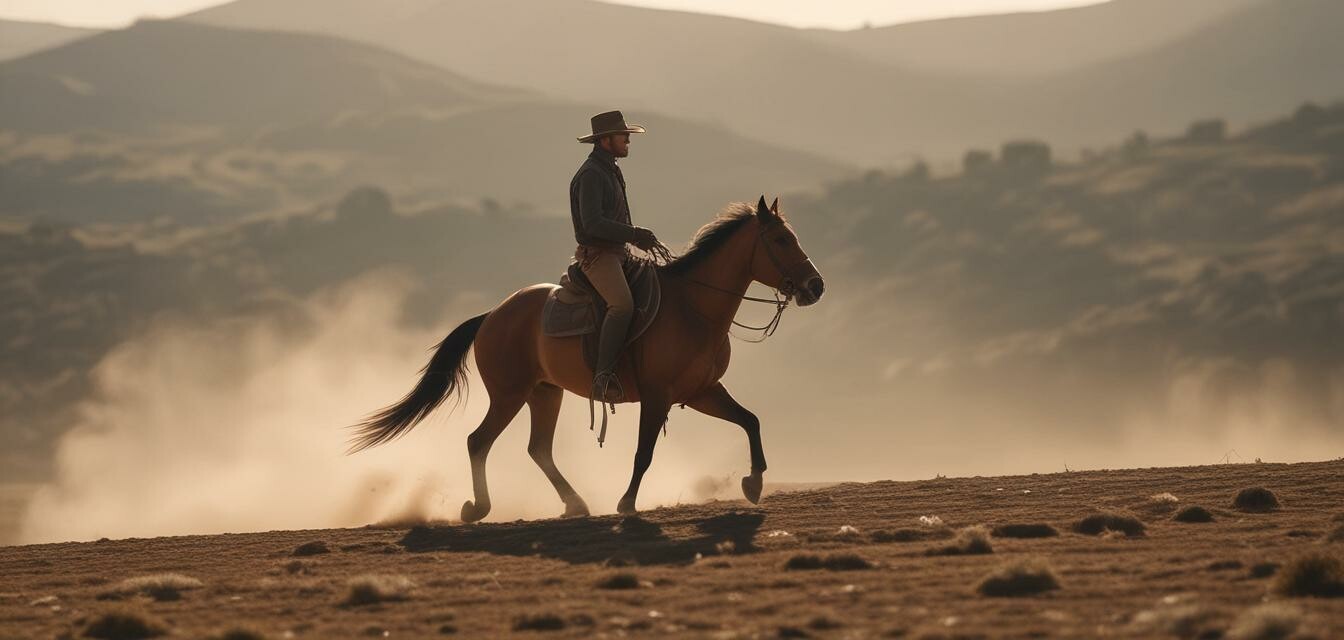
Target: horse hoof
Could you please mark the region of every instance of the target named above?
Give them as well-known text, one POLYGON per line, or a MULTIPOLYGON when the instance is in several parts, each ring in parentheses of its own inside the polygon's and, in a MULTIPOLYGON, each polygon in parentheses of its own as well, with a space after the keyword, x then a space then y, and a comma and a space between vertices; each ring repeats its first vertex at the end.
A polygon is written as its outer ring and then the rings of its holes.
POLYGON ((490 509, 488 505, 483 508, 478 508, 470 499, 463 504, 461 512, 461 517, 462 521, 467 523, 479 521, 489 513, 490 509))
POLYGON ((637 513, 634 499, 628 500, 622 499, 618 505, 618 513, 622 515, 632 515, 637 513))
POLYGON ((760 499, 763 488, 763 480, 760 475, 757 474, 743 477, 741 481, 742 490, 747 500, 754 504, 758 504, 760 499))
POLYGON ((583 503, 582 502, 572 505, 567 505, 562 517, 563 518, 571 518, 586 517, 590 515, 589 508, 583 503))

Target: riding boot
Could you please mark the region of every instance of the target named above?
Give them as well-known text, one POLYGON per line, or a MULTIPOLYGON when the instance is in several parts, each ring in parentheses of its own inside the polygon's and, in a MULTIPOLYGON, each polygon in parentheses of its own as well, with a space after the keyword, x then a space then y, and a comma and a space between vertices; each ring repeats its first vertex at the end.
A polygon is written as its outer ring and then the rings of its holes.
POLYGON ((622 400, 624 396, 616 371, 616 366, 621 350, 625 343, 630 323, 633 317, 633 312, 629 311, 608 309, 600 330, 593 395, 599 401, 616 402, 622 400))

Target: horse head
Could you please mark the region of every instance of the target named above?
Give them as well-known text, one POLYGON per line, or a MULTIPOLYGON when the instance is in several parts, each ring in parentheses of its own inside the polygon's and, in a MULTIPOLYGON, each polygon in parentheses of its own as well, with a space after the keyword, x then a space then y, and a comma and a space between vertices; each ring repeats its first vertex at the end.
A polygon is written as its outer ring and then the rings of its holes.
POLYGON ((779 212, 777 197, 768 208, 762 195, 755 210, 759 230, 751 266, 753 279, 767 286, 778 289, 787 296, 796 296, 799 306, 808 306, 819 301, 824 292, 824 281, 818 270, 802 247, 793 228, 779 212))

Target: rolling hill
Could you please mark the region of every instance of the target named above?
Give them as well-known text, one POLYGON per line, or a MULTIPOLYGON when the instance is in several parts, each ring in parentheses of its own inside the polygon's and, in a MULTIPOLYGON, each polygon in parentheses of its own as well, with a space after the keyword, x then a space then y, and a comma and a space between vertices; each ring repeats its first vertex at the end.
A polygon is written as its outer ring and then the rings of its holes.
MULTIPOLYGON (((805 31, 729 18, 619 6, 585 0, 480 2, 472 0, 402 0, 375 8, 356 2, 240 0, 183 18, 213 24, 323 32, 383 45, 463 74, 587 102, 619 104, 716 122, 752 137, 863 165, 908 162, 915 154, 949 158, 973 144, 1028 135, 1047 139, 1063 149, 1095 144, 1136 125, 1171 132, 1196 117, 1219 115, 1238 121, 1270 117, 1308 99, 1333 99, 1344 93, 1344 78, 1319 69, 1344 55, 1344 46, 1329 28, 1341 23, 1340 4, 1325 0, 1184 5, 1175 10, 1133 0, 1056 16, 986 18, 983 28, 996 35, 959 65, 1022 65, 1021 70, 977 73, 901 63, 805 31), (1088 64, 1041 68, 1053 51, 1088 64), (1102 41, 1094 56, 1073 51, 1088 32, 1084 42, 1102 41), (1018 29, 1023 40, 1041 40, 1039 47, 1018 47, 1018 29), (1158 21, 1161 27, 1142 29, 1144 21, 1158 21), (1137 29, 1154 35, 1129 37, 1137 29), (1255 96, 1242 102, 1228 96, 1255 96), (1254 61, 1244 67, 1228 61, 1254 61)), ((948 57, 936 49, 921 55, 935 61, 948 57)))
MULTIPOLYGON (((557 214, 568 210, 568 180, 587 152, 574 138, 588 131, 588 118, 603 107, 478 82, 380 49, 327 36, 221 28, 188 23, 147 22, 0 65, 0 127, 14 134, 0 142, 8 196, 0 213, 84 222, 174 217, 181 220, 227 217, 336 198, 355 186, 374 182, 410 199, 525 202, 557 214)), ((738 136, 725 128, 637 110, 629 118, 650 127, 650 134, 638 138, 628 165, 633 203, 645 222, 681 223, 687 211, 707 212, 759 193, 820 184, 848 173, 847 165, 738 136)))
POLYGON ((24 56, 35 52, 54 47, 97 33, 97 30, 37 22, 0 19, 0 62, 24 56))
POLYGON ((1010 78, 1050 75, 1140 54, 1178 41, 1228 15, 1260 0, 1184 0, 1178 3, 1161 0, 1116 0, 1056 10, 947 18, 844 31, 815 29, 807 32, 819 41, 898 67, 941 73, 1010 78))

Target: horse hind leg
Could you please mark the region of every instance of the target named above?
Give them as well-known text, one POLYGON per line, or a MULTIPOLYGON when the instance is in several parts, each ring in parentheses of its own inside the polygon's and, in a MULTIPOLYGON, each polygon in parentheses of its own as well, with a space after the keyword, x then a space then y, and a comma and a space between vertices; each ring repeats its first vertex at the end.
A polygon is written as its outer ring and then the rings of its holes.
POLYGON ((563 399, 564 391, 559 387, 546 383, 541 383, 533 391, 527 402, 531 418, 531 432, 528 447, 528 453, 550 481, 565 504, 565 510, 562 517, 581 517, 589 515, 589 509, 584 501, 567 481, 558 469, 553 459, 553 442, 559 413, 563 399))
POLYGON ((467 446, 471 464, 475 500, 466 500, 461 511, 461 519, 465 522, 475 522, 485 517, 491 508, 486 475, 486 460, 490 449, 497 438, 519 412, 528 395, 526 391, 501 393, 486 387, 490 394, 490 406, 480 425, 467 437, 467 446))

